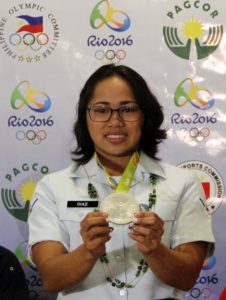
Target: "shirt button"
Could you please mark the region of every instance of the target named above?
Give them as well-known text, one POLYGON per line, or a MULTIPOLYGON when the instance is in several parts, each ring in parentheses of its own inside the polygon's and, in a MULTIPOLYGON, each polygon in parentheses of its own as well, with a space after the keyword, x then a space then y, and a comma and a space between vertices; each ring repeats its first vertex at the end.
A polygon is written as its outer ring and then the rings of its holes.
POLYGON ((117 255, 116 257, 116 261, 121 262, 123 261, 123 257, 121 255, 117 255))
POLYGON ((126 294, 126 289, 120 289, 118 293, 119 293, 119 296, 124 297, 122 296, 126 296, 127 292, 126 294))

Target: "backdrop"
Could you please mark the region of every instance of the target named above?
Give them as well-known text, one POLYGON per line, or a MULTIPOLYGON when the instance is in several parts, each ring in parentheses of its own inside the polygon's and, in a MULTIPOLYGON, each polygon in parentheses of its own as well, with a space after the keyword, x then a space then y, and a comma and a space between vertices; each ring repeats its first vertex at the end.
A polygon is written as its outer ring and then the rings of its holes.
POLYGON ((223 293, 226 282, 225 247, 226 243, 225 231, 226 227, 225 214, 226 206, 224 185, 226 177, 225 165, 226 159, 226 82, 225 78, 226 68, 226 4, 221 0, 210 1, 206 0, 195 1, 175 0, 90 0, 76 1, 72 0, 24 1, 9 0, 1 2, 0 15, 0 133, 1 143, 0 166, 0 221, 0 243, 14 252, 23 266, 32 298, 56 299, 45 292, 39 274, 30 264, 26 257, 26 250, 28 235, 27 219, 31 197, 37 181, 44 175, 67 166, 71 163, 70 152, 75 144, 72 133, 78 95, 85 81, 94 70, 106 63, 125 64, 135 69, 144 77, 164 108, 165 118, 165 126, 168 130, 168 139, 161 147, 159 156, 165 161, 196 172, 201 180, 208 200, 203 204, 212 215, 214 231, 216 239, 216 249, 214 255, 206 261, 195 287, 180 297, 184 299, 226 299, 223 293))

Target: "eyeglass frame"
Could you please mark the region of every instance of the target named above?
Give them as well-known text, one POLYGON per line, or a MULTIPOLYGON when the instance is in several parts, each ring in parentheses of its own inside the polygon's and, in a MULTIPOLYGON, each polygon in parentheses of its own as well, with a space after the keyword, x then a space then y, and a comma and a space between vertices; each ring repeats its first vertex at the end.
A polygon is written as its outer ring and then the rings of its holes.
MULTIPOLYGON (((94 105, 90 107, 87 107, 87 111, 89 112, 89 116, 92 121, 94 122, 101 123, 108 122, 111 118, 114 111, 116 111, 117 112, 119 117, 120 117, 120 119, 126 122, 134 122, 138 120, 139 118, 135 120, 127 121, 129 120, 123 120, 125 119, 121 116, 120 111, 123 108, 125 108, 132 104, 130 102, 129 104, 122 106, 117 109, 112 109, 111 107, 98 105, 94 105), (108 119, 104 121, 97 121, 92 119, 91 117, 91 113, 90 113, 93 109, 95 107, 100 107, 105 108, 110 110, 110 114, 108 119)), ((136 105, 138 109, 137 111, 141 111, 140 106, 136 103, 132 103, 135 107, 136 105)))

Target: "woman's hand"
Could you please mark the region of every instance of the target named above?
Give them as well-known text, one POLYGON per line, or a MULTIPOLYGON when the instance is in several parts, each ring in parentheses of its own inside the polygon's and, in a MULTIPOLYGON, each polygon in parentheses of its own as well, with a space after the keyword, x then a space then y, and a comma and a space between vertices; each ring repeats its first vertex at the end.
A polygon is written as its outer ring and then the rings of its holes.
POLYGON ((162 236, 164 232, 164 227, 163 229, 164 224, 163 220, 156 214, 153 212, 138 212, 136 213, 135 214, 136 220, 133 225, 131 233, 129 233, 129 237, 135 241, 137 242, 137 248, 143 255, 147 255, 154 251, 158 248, 161 241, 162 236))
POLYGON ((87 250, 91 255, 93 258, 97 258, 105 254, 106 250, 105 243, 110 240, 111 236, 110 235, 111 230, 112 232, 112 228, 108 226, 110 225, 109 224, 106 219, 108 215, 107 213, 99 212, 94 212, 86 215, 84 219, 81 221, 80 226, 80 233, 82 237, 84 244, 84 245, 87 250))

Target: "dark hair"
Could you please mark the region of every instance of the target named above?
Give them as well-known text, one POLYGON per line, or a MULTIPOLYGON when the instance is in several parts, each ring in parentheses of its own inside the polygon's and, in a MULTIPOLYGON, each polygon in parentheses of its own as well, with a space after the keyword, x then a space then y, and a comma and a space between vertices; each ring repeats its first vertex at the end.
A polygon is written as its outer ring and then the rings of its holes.
POLYGON ((154 95, 153 95, 144 79, 135 71, 127 66, 121 65, 108 64, 100 67, 89 77, 81 91, 78 106, 78 118, 74 125, 73 131, 77 140, 77 145, 76 150, 72 151, 73 159, 81 164, 84 164, 90 160, 95 150, 94 148, 94 144, 89 134, 87 126, 86 115, 86 111, 88 104, 92 97, 95 88, 98 82, 106 78, 113 76, 118 76, 125 80, 129 84, 134 96, 144 115, 144 123, 142 129, 142 135, 140 141, 140 149, 146 153, 149 157, 157 159, 156 155, 158 151, 158 145, 162 140, 166 138, 166 130, 160 128, 164 119, 162 108, 154 95))

